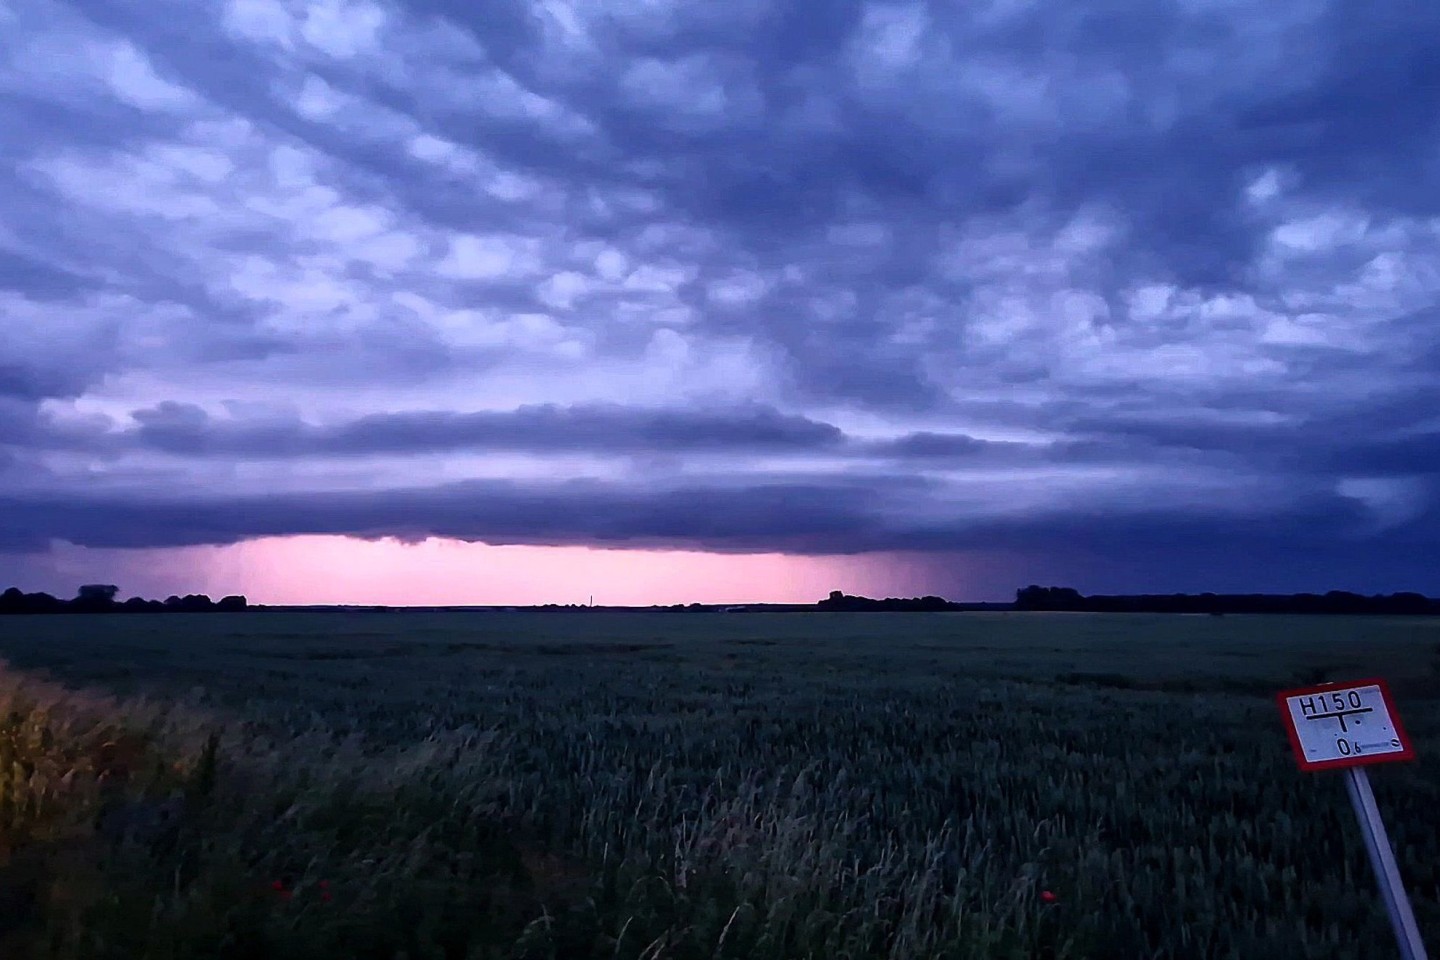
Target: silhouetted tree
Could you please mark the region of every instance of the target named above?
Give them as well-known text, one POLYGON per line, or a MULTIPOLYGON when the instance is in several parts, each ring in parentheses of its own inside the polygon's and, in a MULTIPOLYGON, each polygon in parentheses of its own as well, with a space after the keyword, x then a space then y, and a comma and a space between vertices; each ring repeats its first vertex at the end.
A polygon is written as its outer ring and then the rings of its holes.
POLYGON ((845 595, 840 591, 832 591, 828 598, 817 603, 815 608, 824 611, 865 612, 935 612, 960 609, 961 605, 953 603, 937 596, 875 599, 866 597, 845 595))
POLYGON ((1015 605, 1016 610, 1045 611, 1076 610, 1084 609, 1084 599, 1078 591, 1072 588, 1052 587, 1043 587, 1033 584, 1017 591, 1015 605))
POLYGON ((76 597, 68 602, 44 593, 25 593, 13 586, 0 593, 0 614, 191 612, 237 612, 249 609, 247 599, 241 595, 229 595, 217 603, 204 594, 193 594, 182 597, 172 595, 164 602, 136 597, 129 598, 122 603, 115 601, 118 590, 117 586, 105 584, 88 584, 79 588, 76 597))
POLYGON ((184 597, 179 604, 179 609, 183 612, 209 612, 214 610, 215 605, 208 595, 191 594, 184 597))
POLYGON ((67 608, 66 602, 44 592, 30 593, 23 593, 16 588, 8 588, 0 599, 0 612, 15 614, 44 614, 65 612, 67 608))
POLYGON ((114 598, 118 591, 118 586, 105 584, 89 584, 80 587, 76 597, 68 605, 68 611, 75 613, 94 613, 113 612, 116 607, 114 598))
POLYGON ((23 612, 25 604, 25 594, 16 587, 10 587, 0 594, 0 613, 6 614, 19 613, 23 612))

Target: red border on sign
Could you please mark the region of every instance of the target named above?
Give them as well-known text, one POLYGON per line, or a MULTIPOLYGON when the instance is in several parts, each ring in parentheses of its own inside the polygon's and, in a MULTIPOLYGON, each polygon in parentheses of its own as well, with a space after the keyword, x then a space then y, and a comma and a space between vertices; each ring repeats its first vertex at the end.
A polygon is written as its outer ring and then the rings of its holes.
POLYGON ((1403 726, 1387 683, 1381 677, 1351 681, 1333 682, 1281 691, 1275 696, 1297 764, 1302 771, 1315 771, 1390 762, 1414 760, 1413 744, 1403 726), (1306 760, 1294 721, 1286 701, 1291 697, 1373 685, 1378 686, 1396 735, 1401 743, 1401 751, 1339 758, 1314 762, 1306 760))

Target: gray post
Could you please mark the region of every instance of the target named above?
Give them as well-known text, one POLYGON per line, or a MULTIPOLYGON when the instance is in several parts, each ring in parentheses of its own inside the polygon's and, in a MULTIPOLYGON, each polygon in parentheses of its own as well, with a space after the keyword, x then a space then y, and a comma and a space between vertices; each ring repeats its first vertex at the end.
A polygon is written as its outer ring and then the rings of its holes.
POLYGON ((1426 954, 1408 898, 1405 892, 1388 838, 1364 766, 1353 766, 1345 769, 1347 789, 1359 821, 1366 848, 1377 878, 1381 893, 1395 933, 1403 960, 1426 960, 1426 954))

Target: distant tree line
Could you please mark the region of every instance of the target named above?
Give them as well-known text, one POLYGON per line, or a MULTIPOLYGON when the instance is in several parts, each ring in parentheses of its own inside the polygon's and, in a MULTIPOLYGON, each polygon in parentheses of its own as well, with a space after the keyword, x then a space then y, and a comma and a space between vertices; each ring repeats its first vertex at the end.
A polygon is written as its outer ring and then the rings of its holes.
MULTIPOLYGON (((829 597, 814 604, 749 604, 733 606, 695 603, 654 606, 647 609, 680 612, 706 612, 744 610, 778 612, 946 612, 1000 610, 1072 612, 1236 614, 1371 614, 1440 616, 1440 600, 1411 592, 1369 596, 1334 590, 1324 594, 1197 594, 1083 595, 1073 588, 1031 585, 1017 590, 1015 603, 961 603, 934 596, 877 599, 831 591, 829 597)), ((77 596, 67 601, 42 592, 26 594, 13 586, 0 594, 0 614, 125 613, 179 613, 237 612, 260 609, 248 605, 246 597, 234 594, 215 601, 203 594, 171 596, 162 601, 134 597, 118 602, 118 587, 106 583, 80 586, 77 596)), ((577 612, 600 609, 581 604, 550 604, 506 609, 577 612)))
POLYGON ((938 596, 928 596, 912 598, 892 598, 878 599, 844 594, 840 591, 832 591, 828 598, 815 603, 814 609, 822 611, 866 612, 924 612, 1001 610, 1010 608, 1011 604, 983 603, 965 603, 950 601, 938 596))
POLYGON ((1440 615, 1440 600, 1412 592, 1367 596, 1345 591, 1330 591, 1324 594, 1203 594, 1083 595, 1073 588, 1031 585, 1017 591, 1014 609, 1028 611, 1185 613, 1210 614, 1351 614, 1440 615))
POLYGON ((172 613, 240 612, 247 609, 247 599, 240 595, 231 595, 215 601, 203 594, 169 597, 163 601, 132 597, 123 601, 117 601, 118 587, 106 584, 92 584, 80 587, 76 597, 69 600, 61 599, 43 592, 25 593, 13 586, 0 594, 0 614, 123 613, 172 613))

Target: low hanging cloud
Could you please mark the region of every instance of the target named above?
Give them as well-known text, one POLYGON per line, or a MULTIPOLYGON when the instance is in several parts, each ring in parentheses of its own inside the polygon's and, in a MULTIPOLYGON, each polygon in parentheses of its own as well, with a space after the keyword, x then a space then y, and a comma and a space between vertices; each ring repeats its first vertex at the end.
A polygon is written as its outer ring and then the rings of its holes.
POLYGON ((1243 507, 1212 516, 1184 495, 1204 490, 1179 490, 1169 504, 1123 506, 1112 496, 1085 503, 1076 501, 976 504, 961 517, 947 509, 955 491, 930 478, 873 472, 850 479, 745 475, 660 484, 573 480, 530 482, 491 480, 389 490, 237 496, 198 493, 176 495, 152 491, 140 496, 34 497, 6 501, 0 540, 13 547, 55 536, 72 543, 98 547, 188 546, 294 533, 339 534, 417 540, 435 536, 494 543, 551 544, 581 542, 752 551, 781 547, 789 552, 821 554, 908 549, 968 550, 1003 542, 1040 547, 1057 531, 1065 542, 1151 549, 1176 537, 1232 537, 1252 545, 1353 539, 1363 533, 1364 514, 1353 501, 1315 491, 1282 506, 1271 501, 1268 520, 1257 522, 1243 507))
POLYGON ((323 428, 295 420, 284 422, 217 421, 197 406, 169 402, 132 413, 135 429, 97 439, 97 446, 131 447, 175 454, 268 458, 378 455, 451 450, 533 450, 539 452, 585 450, 601 453, 776 449, 819 450, 838 445, 843 433, 835 426, 762 406, 725 413, 683 409, 641 410, 613 404, 563 408, 552 405, 523 406, 513 411, 462 413, 433 411, 375 414, 323 428))
POLYGON ((1440 466, 1440 194, 1440 69, 1431 49, 1440 7, 1407 0, 1357 18, 1339 2, 1211 7, 1179 2, 1110 5, 753 0, 725 5, 508 0, 476 7, 447 0, 206 0, 184 3, 9 1, 0 6, 0 75, 0 548, 18 564, 59 542, 143 548, 309 533, 818 553, 995 551, 1167 578, 1200 578, 1238 553, 1259 584, 1281 567, 1325 587, 1357 581, 1413 586, 1404 551, 1434 550, 1440 466))

